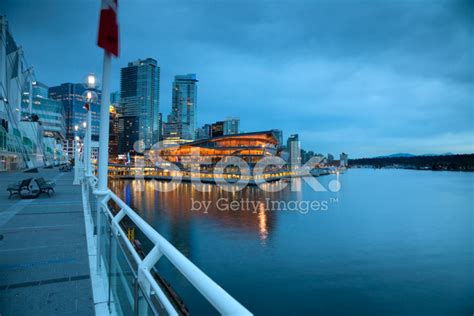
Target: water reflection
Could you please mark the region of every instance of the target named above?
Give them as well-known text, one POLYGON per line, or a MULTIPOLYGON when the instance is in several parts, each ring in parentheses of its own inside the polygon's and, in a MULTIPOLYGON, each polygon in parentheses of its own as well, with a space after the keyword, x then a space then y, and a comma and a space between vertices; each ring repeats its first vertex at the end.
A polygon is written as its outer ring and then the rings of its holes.
MULTIPOLYGON (((227 192, 214 185, 203 185, 211 191, 201 192, 188 183, 179 185, 176 190, 168 192, 155 191, 159 187, 170 187, 169 183, 148 181, 117 181, 111 183, 111 188, 200 268, 257 315, 386 315, 466 315, 474 309, 473 241, 472 210, 474 191, 474 174, 468 173, 356 169, 343 174, 319 177, 318 181, 330 191, 317 193, 306 181, 282 182, 268 185, 285 187, 281 192, 270 193, 251 186, 239 192, 227 192), (328 208, 319 211, 299 212, 272 210, 265 200, 276 201, 328 202, 328 208), (215 206, 220 198, 238 202, 236 210, 221 211, 215 206), (192 211, 193 201, 210 203, 208 211, 192 211), (339 178, 341 190, 331 190, 330 182, 339 178), (246 206, 246 200, 255 202, 256 211, 246 206), (302 191, 292 191, 299 186, 302 191)), ((194 314, 211 315, 213 311, 177 273, 160 260, 158 269, 170 281, 194 314)))
POLYGON ((263 244, 265 244, 266 238, 267 240, 268 232, 267 221, 266 212, 265 208, 264 203, 260 203, 259 208, 258 216, 259 222, 259 228, 260 238, 263 244))
MULTIPOLYGON (((290 198, 301 198, 291 190, 292 183, 280 181, 263 185, 262 187, 276 192, 267 192, 257 187, 247 187, 240 191, 235 191, 210 184, 203 184, 199 189, 191 183, 184 183, 174 186, 174 190, 167 191, 172 184, 160 181, 130 180, 114 181, 110 184, 113 191, 139 213, 153 226, 157 228, 171 239, 170 241, 183 251, 190 256, 189 246, 192 233, 192 226, 194 221, 203 221, 245 234, 255 234, 265 245, 271 237, 272 231, 276 224, 278 212, 266 209, 266 205, 272 201, 284 200, 290 198)), ((294 185, 301 186, 301 181, 294 185)))

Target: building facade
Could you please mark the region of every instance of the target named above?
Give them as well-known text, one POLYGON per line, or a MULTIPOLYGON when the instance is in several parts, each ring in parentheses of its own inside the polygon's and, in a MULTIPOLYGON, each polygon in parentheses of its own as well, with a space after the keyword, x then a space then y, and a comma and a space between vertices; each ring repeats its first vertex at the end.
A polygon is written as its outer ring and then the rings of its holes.
POLYGON ((292 171, 293 171, 300 167, 301 165, 301 148, 298 134, 293 134, 288 138, 287 143, 287 149, 289 153, 289 161, 288 161, 292 171))
POLYGON ((223 126, 223 134, 226 135, 232 135, 239 134, 239 130, 240 120, 239 118, 229 118, 225 120, 223 126))
POLYGON ((29 92, 25 92, 24 95, 22 110, 22 117, 25 119, 32 119, 32 116, 36 115, 41 124, 44 136, 49 137, 53 137, 60 140, 64 139, 66 136, 66 129, 64 107, 62 102, 48 97, 48 86, 37 81, 33 81, 32 86, 32 105, 30 109, 28 107, 29 92))
POLYGON ((165 131, 165 139, 179 138, 179 142, 193 141, 195 138, 195 132, 197 125, 196 121, 197 117, 197 83, 198 81, 195 74, 188 74, 186 75, 177 75, 174 80, 172 94, 172 107, 171 112, 168 116, 167 128, 165 131))
MULTIPOLYGON (((136 136, 145 143, 146 148, 149 148, 160 139, 159 116, 160 73, 160 68, 156 60, 151 58, 147 58, 128 63, 128 66, 121 69, 120 94, 120 105, 118 109, 119 115, 128 118, 122 122, 124 123, 128 122, 127 126, 132 126, 138 130, 133 130, 133 137, 136 136)), ((121 135, 121 139, 126 139, 128 135, 121 135)), ((129 145, 122 148, 130 149, 129 145)), ((124 154, 128 152, 120 152, 124 154)))
MULTIPOLYGON (((0 133, 0 171, 39 167, 53 164, 59 162, 54 160, 54 155, 48 154, 47 148, 54 150, 54 143, 50 142, 51 138, 44 137, 44 130, 38 114, 32 115, 33 103, 33 86, 36 80, 33 68, 27 64, 22 47, 16 43, 5 16, 0 15, 0 133)), ((54 117, 50 122, 45 123, 49 128, 53 128, 50 124, 58 118, 54 117)), ((44 121, 49 110, 42 113, 44 121)), ((62 154, 62 150, 57 155, 58 161, 62 154)), ((44 105, 49 101, 45 100, 44 105)))
POLYGON ((211 126, 211 137, 219 137, 224 136, 224 121, 220 121, 213 123, 211 126))
POLYGON ((118 132, 119 136, 118 149, 119 154, 135 154, 134 144, 138 141, 143 139, 140 136, 140 118, 137 116, 119 116, 118 121, 118 132))
POLYGON ((190 142, 179 145, 171 146, 151 151, 150 156, 152 161, 154 156, 158 156, 167 161, 172 162, 180 166, 183 171, 189 171, 200 163, 207 162, 200 166, 202 171, 207 172, 212 172, 216 164, 223 159, 230 157, 237 157, 243 160, 252 168, 264 157, 277 155, 277 141, 272 131, 264 131, 262 132, 257 132, 224 136, 209 139, 190 142))
POLYGON ((340 154, 340 167, 344 167, 343 168, 348 166, 348 155, 344 152, 340 154))
MULTIPOLYGON (((87 89, 86 84, 76 83, 64 83, 58 86, 50 87, 48 91, 49 98, 56 100, 61 101, 64 107, 66 134, 66 138, 71 141, 76 136, 83 138, 85 135, 85 129, 83 126, 84 122, 87 122, 87 111, 85 108, 86 101, 84 95, 87 89), (75 126, 80 127, 76 132, 75 126)), ((99 138, 100 112, 100 91, 96 91, 98 98, 95 102, 90 105, 90 109, 92 114, 92 140, 97 142, 99 138)))
POLYGON ((196 140, 208 139, 212 137, 212 127, 210 124, 206 124, 196 130, 196 140))

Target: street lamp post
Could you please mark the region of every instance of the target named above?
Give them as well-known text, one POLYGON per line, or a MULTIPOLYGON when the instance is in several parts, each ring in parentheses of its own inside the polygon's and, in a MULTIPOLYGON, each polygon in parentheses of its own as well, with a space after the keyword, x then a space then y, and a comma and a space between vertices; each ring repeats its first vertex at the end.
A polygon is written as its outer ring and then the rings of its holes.
POLYGON ((85 156, 84 162, 85 164, 85 175, 87 178, 93 176, 93 169, 91 157, 92 155, 92 138, 91 140, 92 132, 92 103, 96 101, 97 97, 95 90, 97 87, 97 80, 94 74, 88 74, 86 81, 86 85, 87 89, 84 95, 84 98, 88 105, 87 112, 87 119, 85 125, 86 129, 85 142, 84 140, 85 146, 84 152, 85 156))
POLYGON ((79 145, 78 147, 79 136, 77 136, 77 131, 79 130, 79 126, 75 124, 74 128, 75 134, 73 143, 74 157, 74 178, 73 185, 78 185, 80 184, 79 165, 80 164, 79 159, 79 153, 78 155, 79 145))

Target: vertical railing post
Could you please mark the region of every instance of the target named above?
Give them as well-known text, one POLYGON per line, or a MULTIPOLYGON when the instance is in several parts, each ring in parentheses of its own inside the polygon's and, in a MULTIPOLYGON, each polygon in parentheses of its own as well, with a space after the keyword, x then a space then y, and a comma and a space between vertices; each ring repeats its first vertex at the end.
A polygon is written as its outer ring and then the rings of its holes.
POLYGON ((101 195, 97 195, 97 205, 96 220, 97 230, 96 241, 97 245, 96 250, 97 248, 96 260, 97 274, 100 274, 101 264, 101 253, 102 249, 101 248, 102 233, 101 213, 101 209, 102 201, 104 200, 105 196, 101 195))
POLYGON ((76 139, 76 135, 73 142, 74 158, 74 176, 73 185, 77 185, 80 183, 79 178, 79 163, 78 146, 78 142, 76 139))

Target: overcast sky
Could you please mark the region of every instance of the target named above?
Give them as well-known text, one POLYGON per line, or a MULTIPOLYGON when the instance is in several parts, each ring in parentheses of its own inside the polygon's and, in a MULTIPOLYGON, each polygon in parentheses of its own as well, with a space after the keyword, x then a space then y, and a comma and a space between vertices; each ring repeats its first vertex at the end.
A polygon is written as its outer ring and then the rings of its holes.
MULTIPOLYGON (((113 61, 112 90, 119 90, 120 68, 135 59, 150 57, 157 59, 161 69, 160 111, 167 117, 171 107, 171 83, 175 74, 196 73, 199 79, 198 96, 198 125, 234 116, 240 117, 243 132, 281 128, 285 137, 298 132, 304 149, 337 154, 345 150, 352 157, 362 157, 401 152, 420 154, 449 152, 474 153, 474 1, 289 1, 203 0, 155 1, 119 0, 119 18, 121 37, 120 57, 113 61)), ((50 1, 0 0, 0 13, 6 14, 13 34, 18 44, 23 46, 28 63, 34 66, 38 80, 52 86, 64 82, 81 82, 88 72, 101 73, 102 52, 96 45, 96 39, 100 1, 50 1)))

